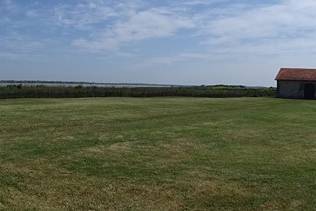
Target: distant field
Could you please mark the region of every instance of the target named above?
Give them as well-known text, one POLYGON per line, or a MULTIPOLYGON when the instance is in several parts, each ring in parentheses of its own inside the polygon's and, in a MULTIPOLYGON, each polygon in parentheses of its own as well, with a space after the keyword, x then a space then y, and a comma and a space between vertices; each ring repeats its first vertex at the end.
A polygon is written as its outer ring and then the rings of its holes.
POLYGON ((91 98, 89 99, 36 99, 0 100, 0 209, 37 209, 108 210, 275 210, 316 210, 316 101, 285 100, 270 98, 229 98, 225 99, 193 98, 91 98))

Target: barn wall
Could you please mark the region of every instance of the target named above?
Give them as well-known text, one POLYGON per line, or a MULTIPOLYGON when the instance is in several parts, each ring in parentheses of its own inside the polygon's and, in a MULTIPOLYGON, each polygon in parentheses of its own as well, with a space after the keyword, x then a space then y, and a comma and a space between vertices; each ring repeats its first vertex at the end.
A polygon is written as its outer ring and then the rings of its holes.
MULTIPOLYGON (((316 87, 316 82, 312 82, 296 81, 278 81, 278 97, 289 98, 304 98, 304 85, 307 84, 314 84, 316 87)), ((314 97, 315 99, 316 97, 316 96, 314 97)))

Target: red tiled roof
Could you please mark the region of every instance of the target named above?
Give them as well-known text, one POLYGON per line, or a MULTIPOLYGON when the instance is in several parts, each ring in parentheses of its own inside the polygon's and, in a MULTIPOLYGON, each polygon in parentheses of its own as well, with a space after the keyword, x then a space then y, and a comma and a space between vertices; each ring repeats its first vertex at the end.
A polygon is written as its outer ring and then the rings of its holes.
POLYGON ((275 80, 280 80, 299 81, 316 81, 316 69, 312 69, 296 68, 281 68, 275 80))

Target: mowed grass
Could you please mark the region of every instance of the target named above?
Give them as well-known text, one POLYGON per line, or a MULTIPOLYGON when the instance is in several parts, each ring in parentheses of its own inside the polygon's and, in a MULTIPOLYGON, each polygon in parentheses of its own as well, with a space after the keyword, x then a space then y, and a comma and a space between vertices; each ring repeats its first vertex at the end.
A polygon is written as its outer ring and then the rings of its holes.
POLYGON ((246 98, 224 99, 190 98, 92 98, 88 99, 44 99, 0 100, 0 209, 71 210, 316 210, 316 101, 288 100, 269 98, 246 98))

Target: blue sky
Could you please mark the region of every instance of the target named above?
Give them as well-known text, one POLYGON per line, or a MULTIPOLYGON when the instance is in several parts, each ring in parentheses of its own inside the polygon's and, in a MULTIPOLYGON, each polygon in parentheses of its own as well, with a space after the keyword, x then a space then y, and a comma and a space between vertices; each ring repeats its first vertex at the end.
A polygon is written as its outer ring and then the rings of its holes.
POLYGON ((83 0, 52 0, 48 1, 32 0, 0 0, 0 80, 13 79, 112 82, 130 82, 174 84, 238 84, 271 86, 275 84, 274 78, 279 67, 316 67, 316 0, 233 0, 83 0))

